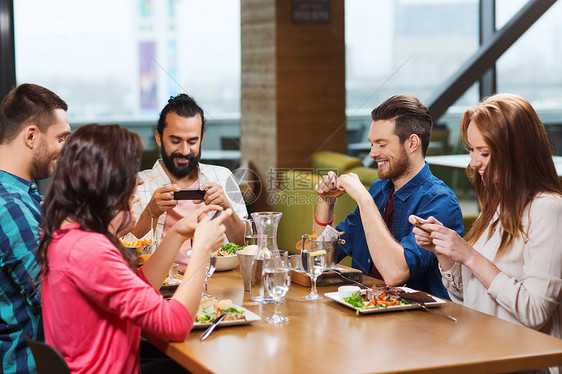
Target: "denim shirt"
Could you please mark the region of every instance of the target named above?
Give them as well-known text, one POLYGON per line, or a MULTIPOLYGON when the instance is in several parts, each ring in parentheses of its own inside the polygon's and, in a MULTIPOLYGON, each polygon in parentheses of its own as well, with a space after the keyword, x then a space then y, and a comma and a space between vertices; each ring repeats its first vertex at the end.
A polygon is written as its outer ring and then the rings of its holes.
MULTIPOLYGON (((453 191, 443 182, 431 174, 427 162, 420 172, 394 194, 394 214, 392 235, 404 249, 404 256, 410 272, 410 277, 405 284, 411 288, 421 290, 442 298, 450 299, 442 283, 436 256, 431 252, 423 249, 416 244, 415 237, 412 231, 413 225, 409 223, 408 217, 412 214, 425 219, 432 216, 462 236, 464 231, 462 213, 457 199, 453 191)), ((338 262, 347 255, 352 256, 352 267, 361 270, 364 274, 369 275, 372 261, 367 244, 358 206, 350 215, 336 227, 338 231, 345 231, 341 238, 345 240, 345 244, 338 244, 338 262)), ((393 187, 392 180, 377 180, 370 186, 369 191, 382 216, 384 216, 389 195, 393 187)))

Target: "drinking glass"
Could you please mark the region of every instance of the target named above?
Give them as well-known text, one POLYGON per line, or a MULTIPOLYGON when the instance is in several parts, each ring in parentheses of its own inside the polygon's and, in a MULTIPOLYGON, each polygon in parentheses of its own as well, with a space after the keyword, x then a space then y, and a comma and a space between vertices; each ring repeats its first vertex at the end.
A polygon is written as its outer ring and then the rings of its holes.
POLYGON ((264 259, 263 281, 265 289, 273 300, 275 304, 275 311, 273 316, 265 318, 266 323, 276 324, 288 322, 290 318, 282 316, 279 310, 279 306, 281 299, 285 296, 289 289, 290 283, 290 270, 287 251, 271 251, 271 257, 264 259))
POLYGON ((177 278, 176 277, 178 274, 178 269, 177 271, 178 264, 174 263, 169 270, 169 279, 170 279, 167 285, 173 285, 181 283, 181 281, 177 278))
POLYGON ((302 257, 302 265, 307 275, 311 278, 312 284, 312 288, 310 294, 302 297, 306 300, 317 300, 325 298, 318 294, 316 283, 317 279, 322 273, 325 267, 326 255, 326 250, 321 247, 322 246, 317 244, 323 242, 315 242, 310 235, 303 235, 301 255, 302 257))
POLYGON ((207 283, 208 279, 212 276, 215 271, 216 267, 216 253, 212 253, 210 257, 209 262, 206 268, 206 274, 204 282, 204 290, 202 295, 202 299, 206 299, 211 297, 207 290, 207 283))
POLYGON ((245 229, 245 246, 253 245, 257 245, 257 231, 256 226, 254 221, 250 219, 244 219, 243 221, 245 229))

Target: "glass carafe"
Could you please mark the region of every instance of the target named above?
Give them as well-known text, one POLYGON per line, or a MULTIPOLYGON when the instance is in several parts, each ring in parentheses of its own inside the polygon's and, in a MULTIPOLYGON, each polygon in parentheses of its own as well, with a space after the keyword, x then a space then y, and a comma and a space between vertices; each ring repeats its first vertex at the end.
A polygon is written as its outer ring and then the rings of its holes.
POLYGON ((258 233, 258 249, 254 257, 252 268, 250 284, 250 296, 252 301, 263 303, 271 303, 275 301, 270 296, 265 293, 262 275, 263 271, 264 258, 270 258, 271 251, 278 250, 277 241, 277 232, 278 226, 282 213, 278 212, 257 212, 251 214, 256 226, 258 233))

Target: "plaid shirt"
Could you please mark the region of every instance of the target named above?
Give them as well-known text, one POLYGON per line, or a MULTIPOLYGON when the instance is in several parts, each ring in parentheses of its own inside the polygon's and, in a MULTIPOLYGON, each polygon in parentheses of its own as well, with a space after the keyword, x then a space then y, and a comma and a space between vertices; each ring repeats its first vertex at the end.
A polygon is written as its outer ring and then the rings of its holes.
MULTIPOLYGON (((218 183, 222 188, 234 212, 242 219, 247 218, 248 215, 245 203, 237 183, 232 173, 227 168, 220 166, 199 163, 198 168, 198 177, 201 185, 205 183, 218 183)), ((157 160, 152 169, 145 170, 139 173, 144 183, 137 187, 137 194, 141 200, 133 206, 135 218, 138 219, 150 201, 154 193, 158 188, 172 184, 170 179, 162 167, 162 159, 157 160)), ((155 237, 159 241, 162 237, 164 225, 167 215, 165 211, 158 219, 157 226, 155 232, 155 237)), ((150 235, 150 231, 144 236, 147 237, 150 235)))
POLYGON ((36 256, 36 246, 38 238, 38 226, 43 216, 43 210, 41 205, 43 198, 38 192, 36 184, 0 170, 0 353, 1 363, 0 372, 7 373, 21 373, 36 372, 34 360, 22 334, 25 329, 34 340, 44 340, 42 323, 39 284, 35 279, 39 271, 39 267, 36 256))

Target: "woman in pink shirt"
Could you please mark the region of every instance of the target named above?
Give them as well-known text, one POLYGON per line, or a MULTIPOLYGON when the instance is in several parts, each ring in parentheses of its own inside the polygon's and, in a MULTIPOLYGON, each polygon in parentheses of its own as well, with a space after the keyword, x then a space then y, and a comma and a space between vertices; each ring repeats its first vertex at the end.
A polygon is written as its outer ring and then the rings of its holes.
POLYGON ((202 291, 205 269, 210 253, 220 247, 224 239, 223 221, 232 213, 228 209, 216 219, 209 220, 207 212, 222 209, 216 206, 202 208, 177 222, 150 258, 140 270, 136 271, 136 260, 118 241, 119 234, 130 230, 133 225, 131 209, 143 147, 141 137, 117 125, 92 125, 80 126, 69 138, 60 156, 57 169, 45 200, 45 220, 38 254, 42 269, 41 294, 46 342, 60 350, 72 373, 138 373, 140 369, 139 356, 139 345, 141 329, 167 340, 183 341, 192 328, 202 291), (193 237, 193 254, 183 280, 170 301, 165 300, 158 291, 183 242, 193 237))

